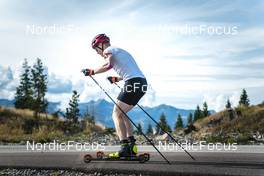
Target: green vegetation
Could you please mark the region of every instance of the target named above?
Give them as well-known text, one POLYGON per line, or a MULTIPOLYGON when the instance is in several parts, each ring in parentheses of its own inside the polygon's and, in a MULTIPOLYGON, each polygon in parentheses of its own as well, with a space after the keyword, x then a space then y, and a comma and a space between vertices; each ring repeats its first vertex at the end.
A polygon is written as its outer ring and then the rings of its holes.
POLYGON ((219 136, 221 135, 215 136, 209 136, 206 138, 204 139, 209 143, 215 143, 219 142, 224 143, 231 143, 229 144, 236 143, 242 145, 249 144, 249 142, 253 142, 256 140, 249 134, 239 134, 239 135, 235 137, 229 136, 219 136))
POLYGON ((27 59, 25 59, 23 64, 22 67, 23 72, 20 77, 20 83, 18 87, 16 88, 15 101, 15 107, 19 109, 30 109, 34 111, 34 114, 35 118, 39 118, 39 113, 45 113, 47 109, 48 105, 48 101, 45 97, 47 90, 47 75, 44 71, 44 67, 42 62, 41 59, 37 58, 37 60, 35 64, 34 64, 32 69, 28 64, 27 59))
MULTIPOLYGON (((15 103, 15 108, 4 108, 0 106, 0 142, 7 143, 24 143, 28 141, 43 142, 41 143, 50 142, 57 140, 61 142, 69 140, 77 140, 81 141, 90 139, 95 135, 110 135, 114 136, 114 128, 105 128, 96 124, 94 116, 89 115, 88 111, 81 119, 80 111, 78 107, 79 96, 78 92, 74 90, 68 106, 65 111, 64 118, 60 118, 58 114, 64 114, 59 110, 51 115, 46 113, 48 103, 45 97, 47 89, 47 77, 44 73, 43 64, 39 58, 32 68, 28 65, 26 58, 23 65, 23 72, 20 78, 20 85, 16 88, 15 103)), ((252 137, 254 133, 264 134, 264 103, 256 106, 250 106, 247 92, 243 88, 238 107, 232 108, 231 103, 228 98, 226 105, 226 109, 218 113, 211 115, 208 109, 208 105, 204 101, 202 111, 198 104, 194 114, 190 113, 187 120, 187 129, 183 129, 183 122, 181 114, 178 114, 177 120, 174 128, 176 133, 184 133, 189 135, 192 139, 201 140, 205 140, 208 142, 217 142, 245 144, 257 141, 252 137)), ((159 126, 169 132, 172 131, 164 113, 162 113, 159 120, 159 125, 156 125, 156 131, 155 135, 163 135, 164 133, 159 126)), ((153 127, 149 123, 146 135, 153 135, 153 127)), ((140 128, 134 132, 139 136, 142 129, 140 122, 137 127, 140 128)))
POLYGON ((245 89, 244 90, 243 88, 242 93, 240 97, 239 105, 242 106, 240 105, 244 106, 248 106, 251 104, 249 103, 250 101, 248 97, 247 93, 245 89))
POLYGON ((226 106, 226 109, 232 108, 231 105, 231 103, 229 99, 228 98, 225 108, 226 106))
POLYGON ((182 119, 181 114, 178 114, 177 121, 176 121, 174 129, 176 130, 184 128, 183 127, 183 123, 182 119))
POLYGON ((204 102, 203 105, 203 109, 201 110, 199 105, 198 104, 194 113, 194 117, 193 122, 198 121, 196 120, 202 119, 208 116, 210 116, 210 111, 209 113, 207 102, 204 102))
MULTIPOLYGON (((80 111, 78 107, 79 97, 80 95, 76 92, 78 91, 73 91, 72 98, 69 103, 69 107, 67 109, 66 107, 65 122, 65 131, 70 134, 77 133, 81 131, 81 126, 79 124, 80 111)), ((87 117, 85 118, 88 120, 90 120, 87 117)))
POLYGON ((32 141, 45 143, 46 142, 51 142, 54 140, 64 141, 73 140, 79 140, 90 139, 93 133, 101 134, 103 135, 108 134, 112 134, 115 132, 112 130, 107 128, 105 129, 97 124, 93 124, 89 122, 88 118, 85 118, 79 121, 75 126, 78 131, 72 132, 67 131, 68 129, 67 125, 67 121, 53 116, 48 114, 40 113, 37 120, 34 115, 34 111, 26 109, 4 108, 0 106, 0 142, 5 143, 24 143, 27 141, 33 142, 32 141))
POLYGON ((46 141, 50 141, 54 138, 60 137, 64 133, 59 128, 61 121, 58 120, 49 115, 44 114, 40 114, 38 119, 34 118, 34 113, 32 110, 24 109, 4 108, 0 107, 0 115, 1 119, 0 124, 0 141, 10 143, 16 143, 27 140, 32 141, 34 140, 42 142, 46 141))
POLYGON ((153 128, 151 124, 149 124, 147 130, 146 134, 149 135, 153 135, 153 128))
POLYGON ((22 68, 22 73, 20 77, 20 83, 16 89, 15 100, 15 108, 4 108, 0 107, 0 142, 7 143, 25 143, 25 141, 46 142, 50 142, 54 140, 66 141, 72 139, 78 139, 82 140, 91 136, 95 133, 98 134, 112 134, 115 132, 111 129, 105 129, 95 123, 95 119, 86 113, 83 119, 81 121, 78 107, 79 95, 77 91, 73 91, 73 95, 65 114, 64 119, 59 118, 60 110, 50 115, 46 113, 48 105, 48 101, 45 97, 47 90, 47 72, 46 74, 41 59, 37 58, 36 62, 32 68, 28 65, 27 59, 25 59, 22 68))
POLYGON ((239 106, 232 110, 228 109, 212 115, 207 118, 197 121, 194 125, 199 128, 199 131, 193 134, 193 137, 200 140, 204 139, 209 142, 228 142, 230 143, 235 142, 239 144, 246 144, 257 141, 252 136, 257 133, 264 134, 264 104, 259 105, 253 106, 246 107, 248 106, 239 106))
POLYGON ((33 95, 32 84, 31 80, 30 73, 31 68, 28 65, 27 59, 25 59, 22 67, 23 71, 23 72, 20 77, 20 85, 16 88, 15 101, 15 106, 16 108, 25 109, 29 109, 31 106, 32 108, 33 100, 33 95))
POLYGON ((208 106, 206 102, 203 103, 203 108, 202 115, 203 117, 202 118, 206 117, 210 115, 210 112, 208 110, 208 106))
POLYGON ((190 112, 187 118, 187 125, 189 125, 193 124, 193 114, 191 113, 190 112))
MULTIPOLYGON (((245 89, 243 89, 240 98, 238 106, 233 108, 229 99, 228 99, 224 110, 212 115, 205 118, 201 118, 195 121, 194 125, 198 130, 190 135, 193 139, 200 140, 205 140, 208 142, 216 142, 233 143, 244 144, 263 143, 264 125, 264 104, 254 105, 250 106, 249 102, 250 102, 249 98, 245 89)), ((199 107, 198 105, 195 114, 196 120, 198 115, 202 111, 199 111, 199 107)))
POLYGON ((143 133, 141 123, 138 123, 137 128, 135 132, 137 135, 141 135, 142 131, 143 133))
MULTIPOLYGON (((172 131, 170 127, 167 122, 166 117, 164 113, 162 113, 160 117, 160 118, 159 122, 158 122, 162 129, 166 130, 166 131, 170 132, 172 131)), ((163 135, 164 133, 157 124, 156 126, 156 135, 163 135)))
POLYGON ((199 106, 198 104, 194 113, 194 122, 198 120, 203 118, 203 114, 199 106))

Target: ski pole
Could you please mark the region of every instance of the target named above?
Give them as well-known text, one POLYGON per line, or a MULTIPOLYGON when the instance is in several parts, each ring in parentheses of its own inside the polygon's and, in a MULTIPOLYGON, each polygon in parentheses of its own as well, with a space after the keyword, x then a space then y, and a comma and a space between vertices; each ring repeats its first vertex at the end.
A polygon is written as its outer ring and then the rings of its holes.
MULTIPOLYGON (((168 132, 162 127, 161 126, 151 115, 142 108, 142 105, 141 107, 138 103, 137 106, 153 121, 164 133, 168 134, 169 137, 180 147, 181 147, 182 150, 184 150, 184 152, 190 156, 194 161, 195 159, 182 145, 178 143, 176 139, 168 132)), ((121 89, 121 88, 115 81, 114 83, 115 85, 121 89)))
POLYGON ((168 162, 168 160, 159 150, 149 138, 140 130, 139 129, 137 126, 131 119, 117 104, 113 99, 101 86, 92 76, 90 76, 93 80, 100 88, 111 100, 118 108, 126 117, 133 125, 147 140, 155 149, 169 165, 170 164, 171 164, 169 160, 168 162))

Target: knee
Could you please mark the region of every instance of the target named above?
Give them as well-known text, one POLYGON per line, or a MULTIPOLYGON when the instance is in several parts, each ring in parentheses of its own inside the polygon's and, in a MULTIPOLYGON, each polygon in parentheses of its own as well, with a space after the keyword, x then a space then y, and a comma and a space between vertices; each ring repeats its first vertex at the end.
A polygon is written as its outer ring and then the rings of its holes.
POLYGON ((113 116, 111 117, 121 119, 122 118, 122 114, 121 110, 117 107, 115 106, 113 110, 113 116))

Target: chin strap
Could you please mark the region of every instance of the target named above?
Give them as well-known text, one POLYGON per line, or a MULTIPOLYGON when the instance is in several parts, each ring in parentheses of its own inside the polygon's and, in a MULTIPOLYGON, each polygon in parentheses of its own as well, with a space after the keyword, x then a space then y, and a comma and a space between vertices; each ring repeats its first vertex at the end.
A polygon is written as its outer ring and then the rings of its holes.
POLYGON ((95 46, 98 48, 102 50, 103 52, 104 50, 104 44, 105 42, 102 43, 102 48, 98 46, 95 46))

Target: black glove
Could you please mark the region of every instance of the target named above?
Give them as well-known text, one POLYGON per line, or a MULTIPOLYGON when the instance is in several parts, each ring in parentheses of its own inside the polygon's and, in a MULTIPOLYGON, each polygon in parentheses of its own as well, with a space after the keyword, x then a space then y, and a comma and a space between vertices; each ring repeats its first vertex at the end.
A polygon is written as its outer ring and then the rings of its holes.
POLYGON ((107 76, 108 81, 112 84, 119 81, 121 80, 117 77, 113 76, 109 76, 108 78, 107 76))
POLYGON ((82 69, 81 73, 82 72, 85 76, 90 76, 95 74, 94 71, 95 70, 89 69, 82 69))

